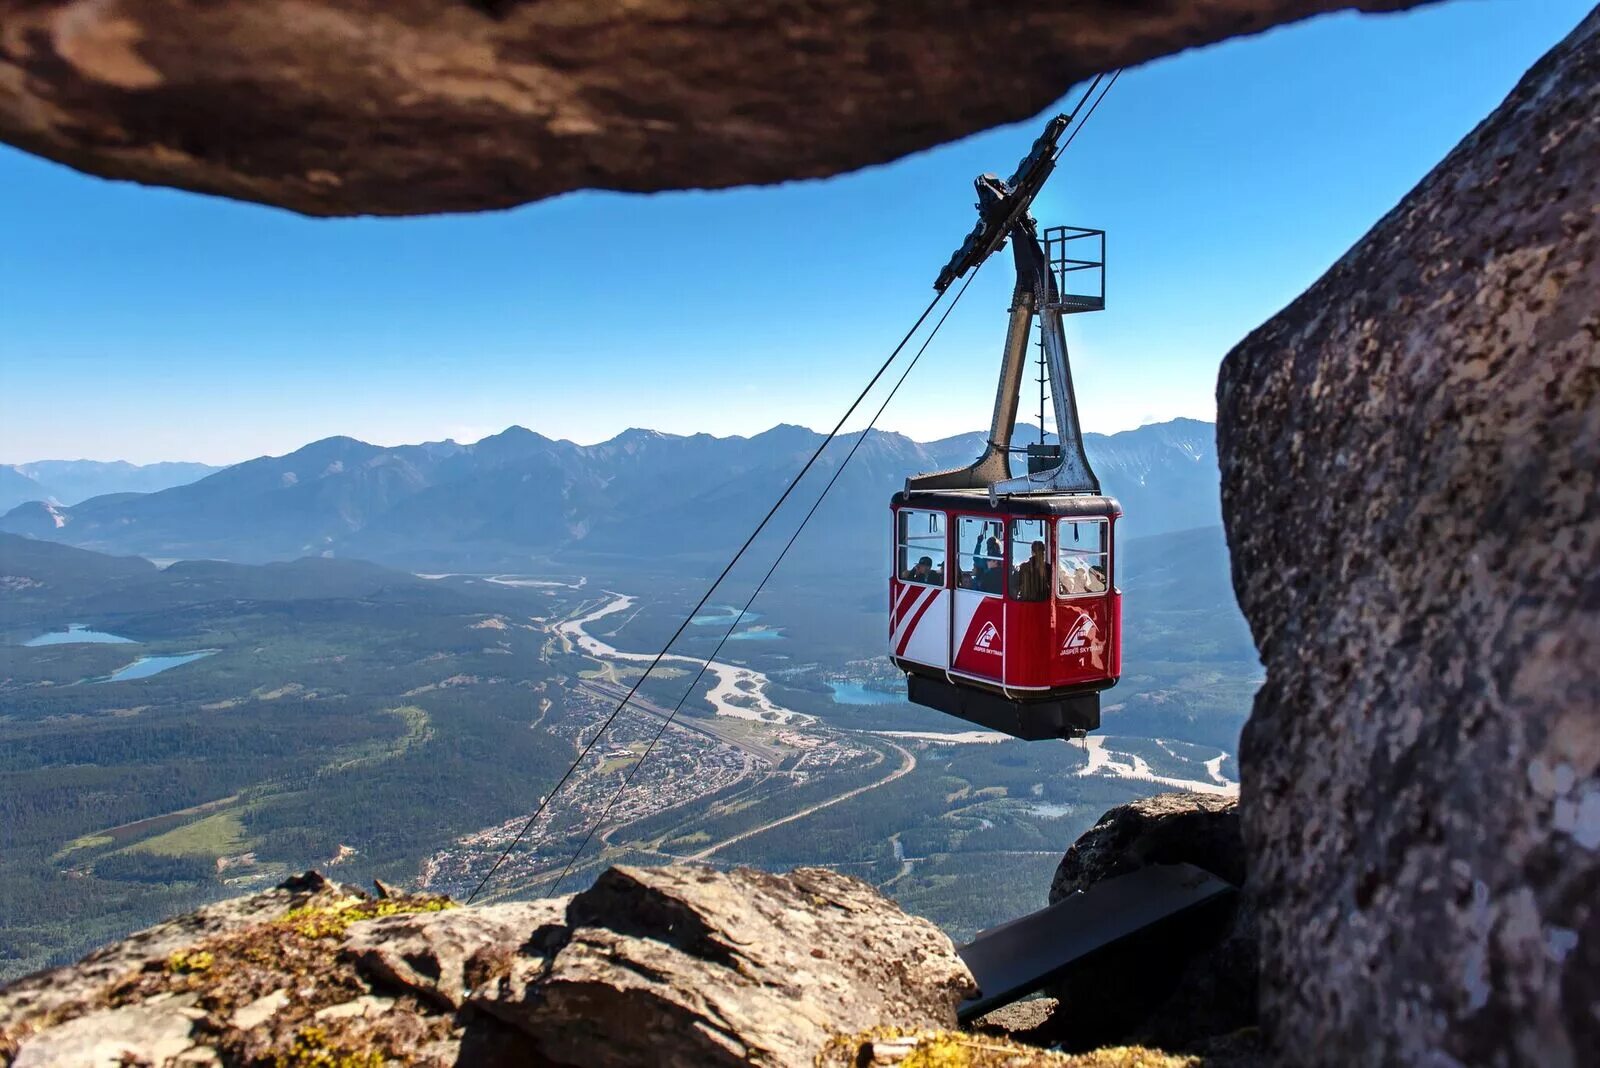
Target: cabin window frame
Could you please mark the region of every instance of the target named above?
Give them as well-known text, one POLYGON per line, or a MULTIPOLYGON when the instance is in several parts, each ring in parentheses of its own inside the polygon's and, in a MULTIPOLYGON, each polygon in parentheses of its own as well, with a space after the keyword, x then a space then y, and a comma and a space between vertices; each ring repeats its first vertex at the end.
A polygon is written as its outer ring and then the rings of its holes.
POLYGON ((1115 587, 1111 518, 1107 516, 1058 516, 1055 531, 1053 584, 1055 599, 1065 601, 1106 597, 1115 587), (1103 589, 1068 592, 1063 591, 1063 561, 1067 558, 1102 561, 1103 589), (1100 548, 1098 552, 1087 552, 1069 544, 1063 529, 1068 525, 1095 523, 1101 526, 1100 548))
POLYGON ((943 509, 904 507, 895 510, 895 521, 893 565, 896 578, 903 583, 930 588, 944 588, 949 585, 948 550, 950 523, 948 514, 943 509), (943 523, 943 530, 938 534, 939 542, 936 550, 931 544, 922 544, 908 539, 906 519, 912 515, 937 517, 943 523), (940 575, 940 581, 930 582, 909 578, 913 561, 909 555, 913 547, 919 555, 939 554, 934 563, 940 575))
POLYGON ((1053 544, 1057 536, 1057 530, 1048 515, 1011 514, 1007 517, 1005 525, 1007 561, 1005 585, 1007 602, 1019 604, 1048 604, 1053 594, 1049 591, 1040 599, 1022 599, 1020 595, 1018 570, 1031 558, 1031 540, 1040 540, 1044 542, 1047 565, 1051 565, 1049 581, 1052 591, 1056 584, 1056 572, 1054 562, 1053 544), (1028 550, 1025 555, 1020 550, 1024 543, 1016 538, 1015 526, 1023 523, 1038 523, 1041 528, 1040 537, 1027 539, 1028 550))
POLYGON ((947 576, 952 582, 954 588, 987 597, 1006 598, 1006 587, 1009 581, 1009 546, 1007 526, 1008 515, 976 512, 954 512, 949 515, 952 521, 947 529, 954 542, 955 552, 951 555, 956 564, 953 574, 947 570, 947 576), (984 554, 964 552, 962 544, 961 522, 969 520, 987 526, 996 525, 1000 527, 999 539, 1002 554, 997 558, 984 554), (974 573, 977 559, 997 560, 1001 576, 1001 582, 999 590, 988 590, 962 584, 960 580, 962 572, 961 558, 964 554, 974 558, 974 573))

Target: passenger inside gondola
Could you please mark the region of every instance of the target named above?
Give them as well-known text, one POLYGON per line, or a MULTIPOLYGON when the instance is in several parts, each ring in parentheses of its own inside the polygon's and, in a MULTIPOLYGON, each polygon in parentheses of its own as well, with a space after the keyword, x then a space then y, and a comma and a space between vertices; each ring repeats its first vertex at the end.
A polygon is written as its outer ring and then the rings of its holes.
POLYGON ((1001 539, 1002 533, 999 523, 963 516, 960 521, 960 542, 965 543, 970 537, 972 547, 969 553, 963 553, 957 581, 961 588, 994 594, 1001 594, 1005 587, 1005 569, 1001 539))
POLYGON ((984 542, 984 552, 986 557, 984 561, 983 582, 979 588, 985 592, 998 594, 1003 592, 1004 566, 1000 536, 1001 530, 999 524, 993 524, 984 542))
POLYGON ((1042 601, 1048 599, 1050 587, 1050 570, 1045 543, 1041 540, 1034 540, 1031 545, 1031 555, 1013 573, 1012 598, 1022 601, 1042 601))
POLYGON ((1049 599, 1051 578, 1047 541, 1047 524, 1045 520, 1015 518, 1009 521, 1010 557, 1017 564, 1010 572, 1009 593, 1011 599, 1018 601, 1043 601, 1049 599))
POLYGON ((905 509, 900 512, 897 527, 897 573, 900 581, 926 585, 943 585, 946 544, 945 517, 941 512, 905 509))

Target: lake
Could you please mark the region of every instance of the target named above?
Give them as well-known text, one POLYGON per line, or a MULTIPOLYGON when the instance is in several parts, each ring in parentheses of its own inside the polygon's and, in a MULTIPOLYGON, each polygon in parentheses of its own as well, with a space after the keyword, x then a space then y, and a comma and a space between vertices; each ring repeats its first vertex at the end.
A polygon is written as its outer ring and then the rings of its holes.
POLYGON ((741 618, 737 607, 724 605, 712 605, 710 612, 694 616, 690 621, 692 625, 700 626, 729 625, 737 618, 744 623, 752 623, 762 618, 762 614, 752 611, 746 611, 741 618))
POLYGON ((905 693, 876 688, 855 680, 828 682, 834 703, 852 705, 875 705, 905 703, 905 693))
POLYGON ((93 681, 106 683, 146 678, 213 654, 218 650, 202 650, 193 653, 164 656, 142 657, 107 677, 93 681))
POLYGON ((79 643, 132 644, 138 644, 135 640, 109 633, 92 630, 81 624, 70 624, 66 631, 49 632, 22 643, 28 647, 33 647, 79 643))
POLYGON ((777 640, 783 638, 782 628, 767 628, 757 628, 736 632, 728 636, 727 640, 731 641, 750 640, 777 640))
POLYGON ((1041 802, 1030 805, 1028 810, 1033 814, 1048 819, 1058 819, 1071 814, 1074 809, 1073 805, 1041 802))

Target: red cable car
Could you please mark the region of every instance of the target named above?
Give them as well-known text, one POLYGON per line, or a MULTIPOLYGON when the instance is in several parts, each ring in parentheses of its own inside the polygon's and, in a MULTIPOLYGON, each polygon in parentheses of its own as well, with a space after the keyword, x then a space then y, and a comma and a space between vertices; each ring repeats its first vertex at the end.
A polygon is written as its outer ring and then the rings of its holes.
POLYGON ((1028 207, 1053 167, 1065 117, 1052 122, 1007 183, 987 174, 977 178, 980 222, 934 283, 940 292, 1010 239, 1018 272, 993 419, 985 453, 966 468, 913 476, 892 500, 893 542, 890 587, 890 654, 907 676, 909 700, 1020 738, 1074 737, 1099 727, 1099 693, 1117 683, 1121 670, 1121 595, 1116 586, 1115 526, 1122 510, 1115 500, 1103 495, 1084 451, 1062 324, 1062 315, 1104 308, 1104 231, 1072 227, 1049 228, 1042 248, 1028 207), (1027 347, 1038 318, 1042 383, 1049 381, 1059 444, 1028 446, 1028 475, 1012 477, 1010 458, 1027 347))

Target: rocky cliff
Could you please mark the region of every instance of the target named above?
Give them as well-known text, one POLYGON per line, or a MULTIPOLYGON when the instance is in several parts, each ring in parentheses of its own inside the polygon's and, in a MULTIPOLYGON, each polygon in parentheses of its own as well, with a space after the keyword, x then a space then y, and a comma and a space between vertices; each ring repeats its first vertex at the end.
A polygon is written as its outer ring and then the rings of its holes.
MULTIPOLYGON (((10 1068, 241 1065, 281 1068, 382 1068, 386 1065, 444 1066, 823 1065, 1004 1065, 1008 1068, 1197 1068, 1198 1058, 1120 1046, 1069 1057, 1000 1038, 954 1031, 956 1005, 976 987, 947 937, 857 880, 816 868, 785 874, 674 867, 609 870, 583 893, 561 898, 462 908, 444 898, 397 894, 382 886, 376 898, 308 872, 269 892, 212 905, 98 951, 76 965, 32 976, 0 991, 0 1063, 10 1068)), ((1250 1063, 1222 1056, 1207 1063, 1250 1063)))
POLYGON ((894 0, 451 0, 260 0, 235 4, 166 0, 0 0, 0 140, 88 172, 268 203, 315 215, 408 214, 502 208, 584 187, 636 191, 718 187, 829 175, 891 159, 1040 111, 1085 76, 1327 11, 1400 9, 1425 0, 1220 0, 1128 4, 1113 0, 991 6, 958 0, 908 4, 894 0))
POLYGON ((1508 99, 1317 284, 1228 355, 1219 378, 1219 452, 1235 586, 1268 672, 1241 744, 1243 826, 1262 931, 1262 1010, 1268 1031, 1310 1064, 1592 1064, 1600 1043, 1600 11, 1531 70, 1508 99))
MULTIPOLYGON (((1241 751, 1248 904, 1260 918, 1262 1025, 1285 1058, 1310 1064, 1582 1064, 1600 1048, 1600 210, 1600 12, 1532 70, 1505 103, 1309 291, 1228 355, 1219 384, 1219 451, 1236 589, 1268 670, 1241 751)), ((959 80, 992 72, 980 51, 927 49, 929 76, 889 63, 880 82, 863 75, 896 39, 887 9, 821 4, 844 20, 823 30, 798 19, 774 63, 740 50, 738 33, 774 25, 762 7, 705 5, 675 24, 642 24, 666 49, 699 49, 712 59, 680 68, 618 20, 586 34, 582 12, 616 15, 608 5, 481 3, 429 18, 402 3, 375 14, 344 4, 202 6, 125 3, 0 3, 0 132, 14 143, 88 169, 337 214, 493 207, 581 185, 711 185, 829 173, 1011 116, 959 80), (729 56, 780 79, 785 93, 718 74, 729 56), (580 87, 581 108, 543 101, 546 67, 580 87), (225 78, 177 43, 204 32, 225 78), (702 14, 727 36, 694 36, 702 14)), ((315 878, 163 926, 0 994, 0 1052, 20 1064, 145 1061, 372 1064, 401 1047, 417 1058, 517 1063, 596 1054, 596 1041, 692 1063, 824 1055, 870 1064, 940 1047, 940 1036, 839 1038, 834 1032, 947 1026, 966 980, 942 936, 839 875, 618 871, 573 900, 456 911, 432 899, 362 899, 315 878), (734 897, 758 903, 747 917, 722 909, 734 897)), ((1220 1, 1205 5, 1121 5, 1135 21, 1066 19, 1063 26, 1108 25, 1104 66, 1336 4, 1220 1)), ((1043 17, 1030 23, 1052 94, 1081 66, 1043 17)), ((970 35, 973 23, 926 19, 938 31, 970 35)))
POLYGON ((895 1025, 910 1031, 954 1026, 956 1005, 974 987, 947 937, 926 921, 908 916, 860 881, 815 868, 778 876, 750 871, 610 869, 589 890, 572 897, 462 909, 441 898, 393 895, 371 898, 311 873, 266 893, 214 905, 101 950, 79 964, 19 981, 0 993, 0 1060, 20 1068, 82 1064, 471 1065, 809 1064, 834 1037, 895 1025))

